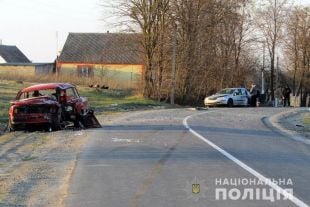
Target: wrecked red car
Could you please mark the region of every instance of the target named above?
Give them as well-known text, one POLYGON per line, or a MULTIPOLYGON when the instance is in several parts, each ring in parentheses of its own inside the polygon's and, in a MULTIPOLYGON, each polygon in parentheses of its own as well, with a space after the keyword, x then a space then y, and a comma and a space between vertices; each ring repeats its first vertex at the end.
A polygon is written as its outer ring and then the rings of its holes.
POLYGON ((19 91, 14 101, 11 101, 11 105, 9 111, 9 130, 12 131, 22 129, 44 127, 47 131, 51 131, 61 129, 71 124, 72 124, 76 127, 81 128, 102 127, 89 107, 87 98, 80 96, 75 86, 67 83, 48 83, 46 84, 41 84, 30 86, 19 91))

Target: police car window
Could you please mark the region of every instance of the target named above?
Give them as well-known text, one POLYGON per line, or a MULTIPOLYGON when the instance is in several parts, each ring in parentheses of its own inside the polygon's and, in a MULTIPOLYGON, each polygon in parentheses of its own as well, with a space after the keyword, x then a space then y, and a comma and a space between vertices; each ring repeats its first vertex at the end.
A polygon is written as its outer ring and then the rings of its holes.
POLYGON ((240 89, 236 89, 235 91, 236 95, 241 95, 242 94, 240 89))
POLYGON ((246 95, 246 93, 245 89, 241 89, 242 95, 246 95))

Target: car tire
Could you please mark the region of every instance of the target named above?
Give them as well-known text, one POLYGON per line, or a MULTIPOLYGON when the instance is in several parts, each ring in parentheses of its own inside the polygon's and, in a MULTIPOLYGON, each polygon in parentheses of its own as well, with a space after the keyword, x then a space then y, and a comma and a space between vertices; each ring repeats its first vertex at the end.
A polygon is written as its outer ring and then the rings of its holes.
POLYGON ((61 121, 56 121, 58 122, 54 123, 53 122, 52 129, 56 131, 58 130, 61 130, 65 128, 65 124, 61 121))
POLYGON ((85 128, 83 124, 79 119, 78 121, 74 122, 74 127, 77 129, 84 129, 85 128))
POLYGON ((74 122, 74 127, 78 129, 84 129, 85 128, 82 122, 82 116, 81 115, 77 115, 76 120, 74 122))
POLYGON ((58 110, 57 119, 55 120, 54 121, 52 125, 54 130, 56 131, 59 130, 63 130, 65 127, 65 122, 63 120, 62 111, 60 107, 58 110))
POLYGON ((232 99, 228 99, 227 104, 228 107, 233 107, 234 105, 234 104, 232 99))
POLYGON ((14 126, 11 122, 10 120, 8 123, 8 128, 7 128, 9 132, 14 132, 15 131, 15 127, 14 126))

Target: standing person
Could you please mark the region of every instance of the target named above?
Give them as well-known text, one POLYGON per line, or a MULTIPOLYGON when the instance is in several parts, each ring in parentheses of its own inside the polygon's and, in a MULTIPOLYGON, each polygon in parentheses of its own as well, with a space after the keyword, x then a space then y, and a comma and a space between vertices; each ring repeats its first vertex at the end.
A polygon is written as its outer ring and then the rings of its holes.
POLYGON ((284 97, 283 96, 283 88, 281 86, 277 86, 279 87, 275 90, 275 107, 278 107, 283 104, 284 97))
POLYGON ((255 84, 252 84, 250 91, 251 97, 251 106, 254 107, 256 106, 257 96, 257 88, 255 84))
POLYGON ((275 90, 275 105, 273 106, 278 107, 279 107, 280 103, 280 102, 283 98, 283 91, 281 90, 281 86, 277 86, 279 87, 275 90))
POLYGON ((287 105, 288 106, 290 106, 290 98, 291 90, 289 86, 287 84, 286 86, 283 90, 282 95, 283 95, 284 107, 287 105))
POLYGON ((260 99, 261 101, 261 95, 259 90, 257 90, 256 99, 256 106, 259 107, 260 105, 260 101, 261 103, 260 99))

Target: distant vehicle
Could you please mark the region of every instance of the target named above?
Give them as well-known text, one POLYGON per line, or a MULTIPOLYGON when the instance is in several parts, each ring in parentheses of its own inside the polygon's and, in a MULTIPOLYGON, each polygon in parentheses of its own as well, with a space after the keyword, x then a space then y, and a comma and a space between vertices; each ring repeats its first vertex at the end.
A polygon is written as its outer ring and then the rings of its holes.
POLYGON ((100 124, 89 107, 87 98, 80 96, 75 86, 68 83, 49 83, 45 84, 41 84, 30 86, 19 91, 14 101, 11 101, 11 105, 9 111, 9 130, 12 131, 20 129, 26 129, 29 127, 43 127, 48 131, 61 129, 72 123, 77 127, 87 128, 92 127, 101 127, 100 124))
POLYGON ((205 106, 230 106, 228 107, 237 106, 247 106, 250 102, 250 93, 244 88, 226 88, 222 90, 211 96, 205 98, 204 102, 205 106))

